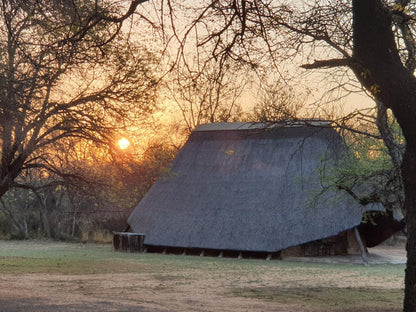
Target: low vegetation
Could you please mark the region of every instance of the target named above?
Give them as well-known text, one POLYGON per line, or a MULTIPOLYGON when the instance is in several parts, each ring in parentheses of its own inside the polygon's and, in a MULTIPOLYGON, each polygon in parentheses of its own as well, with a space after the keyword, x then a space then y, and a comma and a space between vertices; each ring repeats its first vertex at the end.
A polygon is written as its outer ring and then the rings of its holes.
MULTIPOLYGON (((72 311, 71 302, 88 300, 92 304, 98 305, 104 300, 106 304, 102 311, 117 311, 120 307, 120 298, 131 300, 123 311, 192 311, 197 306, 202 307, 197 311, 242 311, 242 306, 252 311, 270 310, 281 311, 400 311, 403 298, 403 287, 404 265, 376 265, 368 266, 348 264, 321 264, 299 263, 283 261, 245 260, 222 258, 152 254, 135 254, 114 252, 111 245, 77 244, 47 241, 0 241, 0 271, 3 289, 12 289, 29 280, 39 286, 26 296, 36 301, 28 301, 32 305, 32 311, 48 311, 44 304, 42 308, 36 304, 40 299, 47 300, 49 305, 58 305, 59 296, 63 296, 65 303, 58 311, 72 311), (73 290, 74 283, 83 285, 73 290)), ((5 297, 23 296, 11 293, 5 297)))

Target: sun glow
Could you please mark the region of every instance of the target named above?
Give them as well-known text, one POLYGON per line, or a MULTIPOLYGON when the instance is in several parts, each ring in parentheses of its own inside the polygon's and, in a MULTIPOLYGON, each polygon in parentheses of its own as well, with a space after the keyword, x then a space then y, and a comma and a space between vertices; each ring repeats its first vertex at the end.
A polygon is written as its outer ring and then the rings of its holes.
POLYGON ((126 149, 130 146, 130 142, 125 138, 120 139, 118 142, 118 146, 119 144, 120 149, 126 149))

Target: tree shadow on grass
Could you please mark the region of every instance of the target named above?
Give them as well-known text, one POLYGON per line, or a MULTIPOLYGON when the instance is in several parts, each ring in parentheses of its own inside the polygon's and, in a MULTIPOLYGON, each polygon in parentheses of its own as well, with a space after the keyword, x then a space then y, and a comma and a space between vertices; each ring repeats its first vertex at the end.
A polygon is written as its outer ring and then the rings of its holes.
POLYGON ((403 290, 399 289, 386 289, 351 287, 342 288, 336 287, 255 287, 253 288, 236 288, 233 295, 249 298, 253 298, 270 301, 276 301, 277 304, 291 304, 302 307, 315 309, 322 312, 330 311, 343 312, 402 312, 403 290))
POLYGON ((168 312, 168 310, 154 309, 131 305, 125 305, 117 303, 104 301, 99 301, 92 303, 83 303, 55 304, 57 303, 50 304, 46 303, 42 300, 35 298, 25 298, 23 299, 13 299, 0 300, 0 311, 9 312, 81 312, 98 312, 96 311, 105 312, 168 312))

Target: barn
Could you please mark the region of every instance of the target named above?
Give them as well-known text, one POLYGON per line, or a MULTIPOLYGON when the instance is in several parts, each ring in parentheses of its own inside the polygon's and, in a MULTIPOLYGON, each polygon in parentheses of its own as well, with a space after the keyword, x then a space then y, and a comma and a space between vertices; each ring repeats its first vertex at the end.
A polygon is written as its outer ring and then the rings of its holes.
POLYGON ((145 234, 145 245, 148 251, 166 251, 188 253, 259 255, 267 254, 280 255, 292 252, 315 255, 324 254, 344 254, 357 249, 355 228, 361 223, 363 212, 370 210, 381 210, 376 206, 361 206, 347 194, 327 187, 324 176, 333 173, 333 169, 347 152, 344 141, 328 122, 317 120, 308 120, 287 123, 217 123, 201 125, 195 129, 173 162, 168 173, 159 179, 135 208, 127 220, 132 232, 145 234))

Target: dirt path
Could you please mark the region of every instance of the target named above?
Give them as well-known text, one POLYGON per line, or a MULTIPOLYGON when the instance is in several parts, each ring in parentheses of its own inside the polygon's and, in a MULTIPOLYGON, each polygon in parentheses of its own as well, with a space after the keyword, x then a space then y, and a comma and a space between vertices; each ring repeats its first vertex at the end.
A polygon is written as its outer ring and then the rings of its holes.
MULTIPOLYGON (((230 270, 223 272, 182 268, 177 272, 165 272, 158 274, 145 272, 141 273, 95 274, 72 275, 39 273, 9 274, 0 274, 0 312, 90 312, 94 311, 113 312, 169 312, 173 311, 182 312, 190 311, 213 312, 271 311, 288 312, 353 311, 340 309, 317 310, 307 306, 275 301, 259 297, 249 297, 236 294, 236 287, 243 289, 281 289, 295 287, 316 287, 316 285, 327 287, 369 287, 391 289, 403 289, 402 280, 398 278, 389 279, 377 277, 360 276, 357 272, 347 272, 343 274, 329 272, 324 275, 318 272, 314 275, 313 269, 295 271, 296 269, 284 271, 279 267, 272 266, 265 269, 256 268, 242 272, 230 270)), ((404 250, 396 248, 384 247, 370 252, 370 259, 375 263, 400 262, 405 260, 404 250)), ((340 263, 362 261, 360 256, 348 257, 325 257, 309 259, 290 259, 294 261, 313 261, 340 263)))
POLYGON ((180 281, 158 278, 144 274, 109 274, 89 276, 65 276, 42 274, 26 274, 18 277, 6 274, 1 276, 0 281, 2 289, 0 293, 1 304, 0 311, 15 312, 29 311, 34 312, 109 311, 129 312, 166 311, 228 311, 232 312, 251 311, 279 311, 283 312, 296 311, 313 311, 291 305, 285 305, 277 307, 275 302, 235 297, 231 295, 234 285, 233 281, 216 281, 206 278, 200 281, 180 281))
MULTIPOLYGON (((404 246, 382 246, 384 245, 368 249, 367 260, 370 265, 381 264, 406 264, 406 252, 404 246)), ((326 263, 361 264, 363 263, 363 259, 361 255, 350 255, 346 256, 335 256, 313 257, 289 257, 284 260, 290 261, 309 263, 326 263)))

